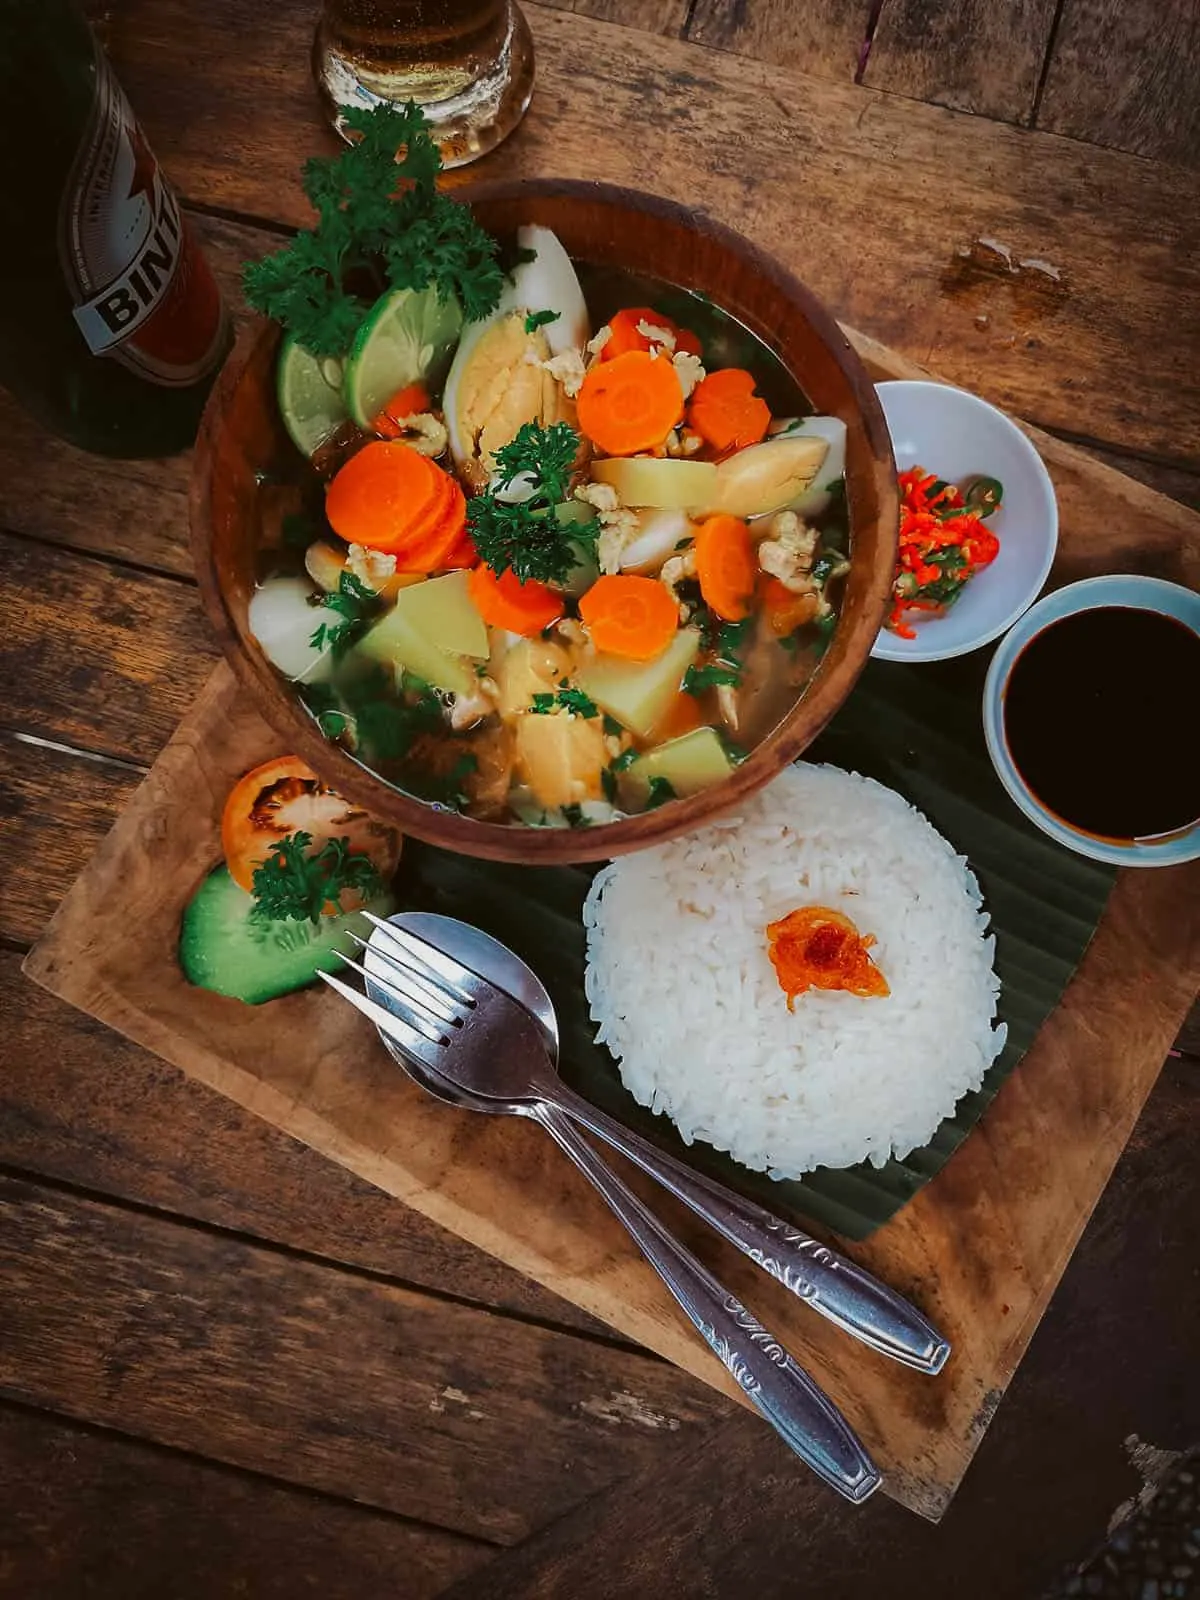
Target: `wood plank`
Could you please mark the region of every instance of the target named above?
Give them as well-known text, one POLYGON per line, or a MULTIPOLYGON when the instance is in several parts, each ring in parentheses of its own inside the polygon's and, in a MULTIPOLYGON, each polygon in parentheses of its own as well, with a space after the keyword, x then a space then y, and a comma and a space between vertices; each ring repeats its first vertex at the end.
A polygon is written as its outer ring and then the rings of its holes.
MULTIPOLYGON (((1196 0, 1158 0, 1152 5, 1122 5, 1119 0, 1064 0, 1037 120, 1040 128, 1155 160, 1193 167, 1200 165, 1200 8, 1196 0)), ((1150 213, 1149 233, 1156 233, 1158 218, 1150 213)))
MULTIPOLYGON (((731 1391, 730 1380, 683 1324, 665 1290, 583 1183, 529 1126, 447 1112, 398 1077, 368 1029, 325 993, 305 992, 252 1011, 188 987, 168 956, 182 899, 216 856, 218 804, 232 778, 273 746, 270 735, 222 668, 60 910, 26 967, 36 979, 485 1249, 709 1382, 731 1391), (140 841, 151 817, 157 831, 154 870, 147 873, 140 841), (111 915, 118 882, 121 887, 121 921, 111 915)), ((794 1347, 849 1416, 883 1468, 890 1493, 928 1516, 939 1516, 980 1440, 1148 1093, 1200 980, 1200 867, 1124 875, 1067 995, 975 1133, 940 1176, 854 1254, 882 1277, 916 1297, 955 1345, 955 1358, 937 1383, 882 1367, 672 1207, 672 1220, 727 1283, 794 1347)))
MULTIPOLYGON (((486 1572, 486 1600, 639 1600, 660 1591, 663 1574, 686 1574, 686 1595, 793 1600, 801 1593, 859 1600, 885 1593, 892 1600, 1026 1600, 1046 1593, 1065 1562, 1102 1542, 1113 1508, 1143 1487, 1124 1443, 1132 1433, 1166 1450, 1186 1448, 1200 1429, 1200 1394, 1188 1379, 1200 1302, 1193 1217, 1200 1202, 1200 1168, 1194 1158, 1195 1120, 1200 1108, 1200 1079, 1181 1064, 1164 1071, 949 1515, 935 1532, 877 1496, 851 1514, 808 1476, 773 1459, 768 1437, 750 1419, 734 1418, 700 1444, 682 1449, 653 1487, 629 1481, 498 1558, 486 1572), (838 1574, 804 1588, 799 1573, 838 1574), (1156 1360, 1130 1360, 1131 1350, 1152 1350, 1156 1360), (1135 1239, 1154 1239, 1153 1251, 1130 1247, 1135 1239)), ((479 1591, 467 1578, 443 1600, 472 1600, 479 1591)))
POLYGON ((77 744, 130 762, 148 764, 196 697, 219 655, 192 585, 0 534, 0 590, 7 620, 0 646, 0 679, 5 685, 4 720, 10 729, 77 744))
POLYGON ((56 1418, 0 1406, 0 1495, 5 1509, 0 1531, 0 1587, 6 1595, 61 1600, 120 1595, 123 1600, 212 1600, 213 1596, 253 1595, 256 1600, 293 1600, 301 1593, 317 1593, 325 1600, 362 1600, 363 1596, 395 1592, 399 1573, 405 1600, 430 1600, 450 1582, 493 1560, 493 1547, 358 1507, 318 1497, 56 1418))
POLYGON ((861 82, 868 86, 986 117, 1026 125, 1031 119, 1058 6, 1056 0, 962 0, 950 6, 943 0, 884 0, 861 82))
MULTIPOLYGON (((295 1249, 402 1283, 589 1334, 611 1337, 601 1323, 276 1129, 21 978, 17 954, 0 950, 0 1029, 6 1041, 6 1068, 0 1080, 0 1164, 295 1249)), ((0 864, 7 877, 10 859, 6 839, 0 864)))
MULTIPOLYGON (((893 95, 780 70, 680 41, 657 39, 651 50, 630 30, 529 4, 540 61, 538 91, 522 128, 467 179, 552 173, 650 187, 738 228, 803 277, 839 316, 1028 420, 1088 434, 1106 443, 1194 464, 1200 460, 1200 398, 1190 354, 1200 336, 1200 220, 1188 174, 1040 132, 1010 128, 893 95), (648 170, 645 141, 652 122, 657 153, 648 170)), ((112 56, 160 157, 186 197, 213 207, 293 223, 308 219, 298 180, 301 157, 334 146, 317 118, 302 41, 311 21, 307 0, 281 0, 269 10, 216 0, 198 11, 183 0, 125 0, 111 23, 112 56), (264 116, 263 83, 270 83, 270 116, 264 116)))
POLYGON ((728 1402, 665 1363, 357 1276, 227 1236, 0 1176, 0 1255, 6 1287, 5 1336, 0 1352, 0 1393, 16 1400, 495 1542, 514 1542, 629 1473, 652 1469, 668 1442, 679 1443, 729 1413, 728 1402))
POLYGON ((682 32, 688 13, 688 0, 548 0, 548 4, 557 9, 628 27, 652 34, 677 36, 682 32))
POLYGON ((873 0, 774 0, 695 0, 685 35, 691 42, 763 61, 786 69, 844 83, 853 82, 866 50, 873 0))
POLYGON ((24 944, 31 943, 43 929, 68 886, 83 869, 122 806, 131 798, 143 776, 142 770, 78 756, 31 744, 0 728, 0 867, 6 891, 0 899, 0 937, 24 944))

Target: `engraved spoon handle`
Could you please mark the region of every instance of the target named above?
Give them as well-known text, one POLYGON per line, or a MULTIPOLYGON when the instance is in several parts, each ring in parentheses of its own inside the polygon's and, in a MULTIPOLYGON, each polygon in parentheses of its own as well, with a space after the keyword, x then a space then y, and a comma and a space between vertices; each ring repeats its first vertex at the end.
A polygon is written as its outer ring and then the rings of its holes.
POLYGON ((621 1153, 692 1209, 718 1233, 816 1311, 872 1349, 903 1364, 931 1374, 942 1370, 951 1346, 911 1303, 836 1251, 782 1221, 751 1200, 683 1164, 573 1092, 558 1077, 538 1080, 538 1092, 577 1122, 621 1153))
POLYGON ((604 1198, 675 1297, 687 1316, 751 1401, 797 1455, 825 1482, 854 1503, 863 1501, 880 1485, 880 1475, 840 1412, 765 1328, 691 1255, 583 1139, 568 1118, 555 1107, 539 1101, 529 1111, 604 1198))

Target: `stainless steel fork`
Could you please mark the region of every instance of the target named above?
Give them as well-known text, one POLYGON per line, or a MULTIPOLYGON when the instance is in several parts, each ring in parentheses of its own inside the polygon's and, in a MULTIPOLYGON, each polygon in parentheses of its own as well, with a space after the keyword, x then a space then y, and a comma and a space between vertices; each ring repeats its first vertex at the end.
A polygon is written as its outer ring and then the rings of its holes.
MULTIPOLYGON (((545 1045, 534 1018, 509 995, 434 947, 388 925, 386 976, 374 963, 368 980, 388 997, 386 1007, 329 973, 322 977, 393 1040, 427 1088, 470 1109, 526 1116, 539 1123, 603 1196, 699 1332, 751 1401, 790 1446, 825 1482, 852 1501, 861 1502, 879 1486, 880 1475, 842 1415, 774 1337, 674 1236, 597 1154, 561 1111, 529 1095, 529 1064, 545 1059, 545 1045)), ((367 974, 347 957, 343 960, 366 979, 367 974)))

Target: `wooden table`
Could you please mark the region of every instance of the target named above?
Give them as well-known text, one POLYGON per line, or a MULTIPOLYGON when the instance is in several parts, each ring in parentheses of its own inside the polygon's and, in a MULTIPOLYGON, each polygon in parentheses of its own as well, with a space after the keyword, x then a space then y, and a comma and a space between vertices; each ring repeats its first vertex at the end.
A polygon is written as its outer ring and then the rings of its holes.
MULTIPOLYGON (((1110 1512, 1140 1485, 1128 1441, 1179 1450, 1200 1432, 1194 1355, 1199 1316, 1196 1029, 1182 1037, 958 1497, 938 1529, 879 1499, 854 1512, 792 1468, 768 1433, 729 1402, 21 980, 19 960, 208 675, 216 656, 191 583, 184 522, 188 461, 118 463, 89 458, 42 434, 0 396, 3 477, 0 837, 1 1202, 0 1593, 7 1597, 379 1596, 857 1596, 1030 1597, 1102 1535, 1110 1512), (431 1470, 400 1490, 395 1466, 416 1444, 431 1470)), ((704 206, 791 261, 846 321, 1192 505, 1200 506, 1200 314, 1196 166, 1200 159, 1200 25, 1194 0, 969 0, 575 0, 569 11, 527 5, 540 56, 537 98, 524 126, 484 171, 614 177, 704 206)), ((238 262, 305 217, 296 172, 302 154, 327 147, 306 75, 311 2, 120 0, 94 13, 127 90, 232 294, 238 262)))

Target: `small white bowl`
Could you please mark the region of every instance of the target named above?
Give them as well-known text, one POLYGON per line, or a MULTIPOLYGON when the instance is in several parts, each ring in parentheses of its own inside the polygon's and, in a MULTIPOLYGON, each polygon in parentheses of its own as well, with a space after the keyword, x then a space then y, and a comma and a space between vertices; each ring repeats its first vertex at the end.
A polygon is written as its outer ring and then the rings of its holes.
POLYGON ((875 658, 906 662, 937 661, 966 654, 1000 637, 1037 598, 1048 576, 1057 548, 1058 513, 1052 482, 1040 456, 1021 430, 1003 413, 973 394, 934 382, 901 380, 877 384, 899 472, 918 465, 950 482, 961 483, 977 475, 998 478, 1003 486, 1002 507, 987 520, 987 527, 997 536, 1001 548, 991 565, 971 579, 947 613, 913 622, 916 638, 909 640, 883 628, 871 652, 875 658))
MULTIPOLYGON (((1011 757, 1005 733, 1004 702, 1010 674, 1025 645, 1050 624, 1081 611, 1107 606, 1152 610, 1172 617, 1200 635, 1200 595, 1173 583, 1143 575, 1112 574, 1079 581, 1051 593, 1029 610, 999 646, 990 663, 983 694, 983 723, 988 752, 995 769, 1008 794, 1021 811, 1048 836, 1082 856, 1119 866, 1154 867, 1178 864, 1200 858, 1200 823, 1161 840, 1121 841, 1102 838, 1073 827, 1043 805, 1025 783, 1011 757)), ((1187 720, 1194 710, 1186 698, 1180 707, 1180 762, 1193 760, 1192 729, 1187 720)))

